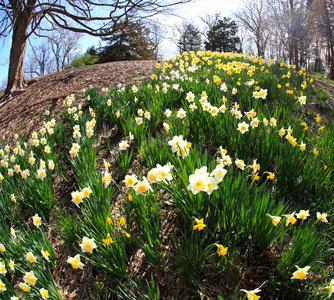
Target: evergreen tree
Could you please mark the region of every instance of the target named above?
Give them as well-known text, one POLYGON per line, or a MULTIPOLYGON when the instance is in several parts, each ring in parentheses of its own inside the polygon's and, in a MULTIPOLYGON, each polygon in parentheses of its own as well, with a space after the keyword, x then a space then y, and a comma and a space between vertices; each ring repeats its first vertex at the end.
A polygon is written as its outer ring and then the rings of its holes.
POLYGON ((193 51, 197 51, 201 50, 202 43, 202 39, 200 33, 200 32, 195 26, 190 23, 183 26, 183 29, 180 30, 181 36, 177 44, 179 48, 180 53, 193 51))
POLYGON ((154 55, 154 45, 150 42, 149 37, 149 29, 142 24, 138 23, 128 23, 125 27, 114 34, 110 37, 102 38, 102 40, 107 42, 107 46, 97 49, 98 58, 100 63, 107 62, 115 61, 132 60, 138 60, 153 59, 154 55))
POLYGON ((236 35, 238 31, 238 27, 235 21, 230 18, 223 17, 223 20, 219 19, 210 27, 206 34, 207 41, 205 41, 205 49, 207 50, 223 52, 241 52, 240 38, 236 35))

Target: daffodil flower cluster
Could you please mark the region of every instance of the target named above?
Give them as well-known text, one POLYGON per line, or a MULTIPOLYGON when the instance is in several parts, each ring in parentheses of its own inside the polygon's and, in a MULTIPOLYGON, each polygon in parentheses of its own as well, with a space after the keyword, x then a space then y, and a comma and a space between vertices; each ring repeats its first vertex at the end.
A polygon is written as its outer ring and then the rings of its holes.
POLYGON ((218 185, 223 179, 227 172, 227 170, 225 170, 223 165, 219 164, 218 164, 214 170, 209 174, 207 171, 207 167, 205 166, 199 169, 196 169, 194 174, 193 174, 189 176, 189 184, 187 187, 188 191, 189 190, 194 194, 196 194, 203 191, 210 195, 213 191, 219 189, 218 185))

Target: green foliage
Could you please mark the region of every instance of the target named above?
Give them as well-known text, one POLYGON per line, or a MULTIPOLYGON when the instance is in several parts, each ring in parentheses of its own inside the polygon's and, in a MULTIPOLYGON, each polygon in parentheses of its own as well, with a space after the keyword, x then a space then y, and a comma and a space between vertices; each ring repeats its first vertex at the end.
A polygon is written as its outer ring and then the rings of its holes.
POLYGON ((134 23, 128 22, 120 23, 120 29, 111 36, 110 37, 102 38, 103 41, 107 42, 107 45, 98 49, 97 50, 99 62, 103 63, 106 62, 128 60, 139 60, 152 59, 154 55, 154 47, 153 43, 149 40, 149 29, 143 24, 139 22, 134 23))
POLYGON ((198 51, 201 49, 202 45, 202 39, 200 33, 200 32, 196 26, 190 23, 186 24, 183 24, 183 28, 181 29, 180 30, 181 35, 177 43, 179 50, 180 53, 194 51, 198 51))
POLYGON ((69 66, 69 68, 73 68, 82 66, 95 64, 99 62, 99 60, 97 56, 96 55, 92 55, 88 53, 85 53, 84 55, 76 57, 73 59, 69 66))
POLYGON ((223 17, 223 19, 219 19, 212 25, 206 33, 207 42, 205 40, 205 50, 224 52, 241 52, 240 38, 236 35, 238 31, 238 27, 235 21, 230 18, 223 17))

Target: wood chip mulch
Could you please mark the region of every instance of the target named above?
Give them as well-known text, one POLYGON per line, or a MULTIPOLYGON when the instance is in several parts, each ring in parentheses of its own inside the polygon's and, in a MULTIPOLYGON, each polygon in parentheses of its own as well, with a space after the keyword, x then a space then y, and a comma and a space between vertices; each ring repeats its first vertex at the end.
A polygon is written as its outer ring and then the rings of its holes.
POLYGON ((43 110, 49 110, 52 117, 61 111, 63 99, 70 95, 90 86, 91 85, 96 88, 109 87, 119 83, 126 84, 146 80, 151 76, 155 66, 158 61, 150 60, 145 61, 123 61, 92 65, 65 70, 45 75, 37 78, 30 81, 24 92, 9 99, 4 102, 0 103, 0 136, 10 135, 11 140, 15 133, 21 134, 28 134, 35 130, 37 126, 41 126, 43 118, 43 110))

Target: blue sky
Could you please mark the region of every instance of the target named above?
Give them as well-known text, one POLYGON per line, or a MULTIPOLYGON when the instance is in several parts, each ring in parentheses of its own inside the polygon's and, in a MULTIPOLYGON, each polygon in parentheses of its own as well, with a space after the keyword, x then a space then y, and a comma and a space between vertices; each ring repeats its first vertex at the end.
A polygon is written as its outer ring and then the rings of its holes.
MULTIPOLYGON (((232 16, 233 12, 237 11, 241 4, 241 0, 192 0, 191 2, 178 7, 175 12, 179 16, 158 16, 158 19, 167 32, 166 38, 161 45, 161 51, 165 59, 167 59, 175 57, 175 52, 178 49, 172 39, 175 39, 175 25, 179 25, 184 21, 188 21, 198 25, 199 29, 205 25, 200 21, 200 17, 206 15, 204 14, 212 15, 217 12, 221 13, 221 17, 228 16, 232 16)), ((8 73, 8 65, 11 43, 11 39, 9 36, 6 40, 0 39, 0 84, 7 79, 8 73)), ((81 38, 80 42, 82 53, 89 47, 94 45, 98 46, 99 38, 89 36, 85 36, 81 38)))

